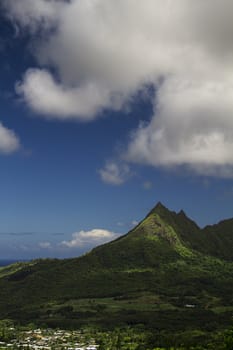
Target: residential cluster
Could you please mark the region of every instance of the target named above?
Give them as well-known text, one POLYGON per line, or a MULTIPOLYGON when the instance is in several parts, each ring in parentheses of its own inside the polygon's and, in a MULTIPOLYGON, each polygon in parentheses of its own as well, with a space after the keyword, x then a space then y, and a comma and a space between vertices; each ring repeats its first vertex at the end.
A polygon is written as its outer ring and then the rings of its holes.
MULTIPOLYGON (((22 349, 39 350, 98 350, 99 345, 95 344, 95 340, 91 338, 88 339, 88 335, 78 330, 74 331, 61 330, 43 329, 39 329, 23 331, 17 332, 17 337, 14 338, 7 342, 0 341, 0 350, 22 349)), ((12 333, 15 329, 11 328, 12 333)))

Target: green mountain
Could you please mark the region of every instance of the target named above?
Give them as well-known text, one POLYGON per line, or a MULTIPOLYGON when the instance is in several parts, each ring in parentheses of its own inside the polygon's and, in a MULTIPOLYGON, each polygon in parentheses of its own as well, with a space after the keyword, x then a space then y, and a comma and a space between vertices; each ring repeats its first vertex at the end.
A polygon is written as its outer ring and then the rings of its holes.
POLYGON ((76 326, 86 324, 93 324, 107 327, 125 324, 143 324, 148 327, 164 330, 177 330, 202 328, 212 330, 227 326, 232 322, 233 300, 233 257, 232 253, 233 229, 233 219, 223 221, 218 224, 201 229, 182 211, 178 213, 170 211, 159 202, 145 218, 130 232, 111 242, 96 248, 79 258, 59 260, 55 259, 36 260, 29 263, 21 263, 0 269, 0 310, 1 318, 12 318, 24 323, 32 321, 53 326, 76 326))

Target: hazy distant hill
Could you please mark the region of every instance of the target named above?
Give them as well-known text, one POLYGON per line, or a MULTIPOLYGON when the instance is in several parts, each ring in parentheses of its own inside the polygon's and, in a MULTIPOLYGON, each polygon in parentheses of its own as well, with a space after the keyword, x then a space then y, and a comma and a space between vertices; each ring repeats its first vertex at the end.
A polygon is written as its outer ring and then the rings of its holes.
POLYGON ((92 323, 104 325, 112 325, 141 323, 157 329, 182 329, 186 327, 207 327, 211 330, 228 324, 232 321, 233 301, 233 257, 232 253, 233 231, 233 219, 223 221, 218 224, 201 229, 182 211, 178 213, 172 212, 159 203, 135 228, 125 235, 111 242, 93 249, 90 253, 78 258, 61 260, 38 260, 27 263, 23 263, 0 269, 0 312, 2 316, 28 322, 32 320, 51 325, 77 325, 85 323, 92 323))

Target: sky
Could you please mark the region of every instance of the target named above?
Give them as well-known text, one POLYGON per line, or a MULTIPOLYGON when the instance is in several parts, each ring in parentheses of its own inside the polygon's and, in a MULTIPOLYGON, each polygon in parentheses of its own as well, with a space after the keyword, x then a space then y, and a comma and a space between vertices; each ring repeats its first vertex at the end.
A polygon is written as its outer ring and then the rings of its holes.
POLYGON ((1 0, 0 5, 0 252, 0 259, 26 259, 50 257, 67 258, 81 255, 95 246, 109 241, 129 231, 160 201, 171 210, 178 211, 182 210, 202 227, 233 216, 233 2, 229 0, 143 0, 1 0))

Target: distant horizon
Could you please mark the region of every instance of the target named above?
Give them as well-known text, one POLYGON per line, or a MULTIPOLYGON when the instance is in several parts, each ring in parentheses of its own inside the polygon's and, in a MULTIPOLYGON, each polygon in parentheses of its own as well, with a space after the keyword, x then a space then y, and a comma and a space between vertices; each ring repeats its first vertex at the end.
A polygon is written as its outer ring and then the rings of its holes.
MULTIPOLYGON (((105 243, 103 242, 98 244, 96 244, 86 249, 81 252, 79 251, 76 255, 74 250, 73 255, 69 256, 55 255, 57 254, 53 255, 44 256, 36 255, 32 257, 28 257, 24 258, 22 257, 18 258, 12 257, 0 258, 0 262, 0 266, 4 266, 6 265, 5 262, 25 262, 40 259, 68 259, 77 258, 89 252, 94 248, 103 244, 105 243), (1 263, 4 263, 3 265, 1 263)), ((203 227, 199 226, 201 230, 205 228, 205 227, 212 226, 218 224, 223 221, 232 220, 233 216, 228 218, 223 218, 216 222, 211 224, 207 224, 203 227)), ((149 213, 152 210, 159 204, 163 206, 165 205, 159 201, 158 201, 156 205, 139 221, 136 223, 135 221, 135 226, 137 226, 149 213)), ((177 212, 176 213, 176 214, 180 213, 182 210, 188 218, 192 220, 197 224, 196 221, 191 218, 190 217, 183 209, 181 209, 177 211, 171 210, 165 206, 169 211, 177 212)), ((123 235, 127 234, 131 229, 126 232, 122 233, 121 235, 109 237, 108 242, 112 241, 118 238, 123 235)), ((18 233, 14 233, 15 236, 18 233)), ((1 237, 1 232, 0 235, 1 237)))
POLYGON ((26 262, 32 260, 30 259, 27 260, 23 259, 6 259, 2 258, 4 259, 0 259, 0 267, 6 266, 13 263, 20 262, 24 262, 24 261, 26 262))

